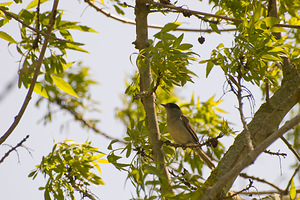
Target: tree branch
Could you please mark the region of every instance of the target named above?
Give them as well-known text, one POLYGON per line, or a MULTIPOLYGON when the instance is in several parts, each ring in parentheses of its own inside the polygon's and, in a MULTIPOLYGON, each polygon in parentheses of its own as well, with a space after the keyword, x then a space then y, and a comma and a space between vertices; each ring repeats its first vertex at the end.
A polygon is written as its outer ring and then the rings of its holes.
MULTIPOLYGON (((254 149, 252 142, 251 134, 250 132, 243 113, 243 105, 242 98, 243 100, 242 93, 242 87, 238 87, 237 96, 236 94, 238 101, 239 105, 238 109, 240 114, 241 123, 242 122, 245 133, 246 139, 246 144, 249 149, 252 150, 254 149)), ((238 85, 241 86, 241 80, 242 78, 241 71, 239 68, 238 73, 238 85)))
POLYGON ((78 120, 83 124, 94 131, 96 133, 97 133, 110 140, 112 140, 125 144, 127 144, 128 143, 124 141, 116 138, 114 138, 107 134, 99 130, 94 123, 93 124, 90 120, 84 119, 84 118, 81 114, 73 110, 70 110, 65 104, 64 106, 60 100, 56 100, 55 102, 60 108, 65 110, 67 111, 75 117, 75 120, 78 120))
POLYGON ((277 186, 270 182, 265 180, 266 179, 262 179, 258 177, 250 176, 245 173, 240 173, 239 176, 244 178, 248 178, 264 183, 269 185, 276 189, 278 192, 278 193, 282 193, 284 191, 281 189, 277 186))
MULTIPOLYGON (((125 18, 112 14, 104 9, 99 7, 89 0, 83 0, 87 3, 97 11, 103 14, 108 17, 116 20, 123 23, 134 25, 136 25, 136 22, 133 20, 126 18, 125 18)), ((215 32, 211 29, 194 29, 182 28, 178 28, 173 31, 195 32, 201 32, 210 33, 215 32)), ((231 28, 227 29, 221 29, 218 31, 223 32, 227 32, 236 31, 239 29, 235 28, 231 28)), ((161 29, 164 27, 160 25, 148 24, 149 29, 150 28, 161 29)))
MULTIPOLYGON (((167 168, 162 146, 160 139, 160 133, 158 125, 156 110, 155 105, 155 97, 154 93, 149 94, 141 99, 146 114, 147 128, 149 132, 149 137, 153 152, 153 158, 156 163, 157 167, 163 175, 159 177, 161 182, 162 194, 164 194, 172 192, 170 185, 171 185, 171 180, 170 175, 167 168)), ((143 0, 136 0, 135 12, 136 18, 136 37, 135 46, 140 52, 144 49, 148 47, 148 25, 147 21, 149 10, 148 6, 144 2, 143 0)), ((151 67, 148 59, 144 59, 146 60, 138 66, 139 73, 140 77, 140 91, 145 92, 149 92, 151 89, 151 84, 153 80, 151 71, 151 67)), ((147 57, 147 51, 141 56, 147 57)))
POLYGON ((298 165, 298 166, 295 170, 288 183, 285 190, 284 189, 285 194, 286 192, 287 194, 290 187, 293 180, 293 179, 299 170, 300 169, 300 165, 298 165))
POLYGON ((253 150, 252 150, 242 159, 228 172, 223 176, 212 186, 208 188, 201 199, 202 200, 212 200, 216 199, 217 195, 221 192, 223 188, 227 183, 230 180, 234 177, 247 166, 251 164, 264 149, 265 149, 277 139, 289 130, 291 129, 299 123, 300 123, 300 114, 288 121, 280 128, 278 130, 274 132, 253 150))
POLYGON ((19 147, 23 145, 22 144, 29 138, 29 135, 28 135, 20 141, 16 146, 12 147, 9 151, 5 153, 5 155, 1 158, 0 163, 2 163, 7 156, 8 158, 8 156, 11 152, 15 150, 19 147))
POLYGON ((295 156, 298 160, 299 162, 300 160, 300 155, 299 154, 292 146, 283 136, 280 137, 281 139, 286 145, 295 156))
MULTIPOLYGON (((269 137, 270 134, 277 130, 280 124, 285 116, 295 104, 299 102, 300 96, 300 78, 297 71, 296 67, 292 65, 289 61, 287 57, 283 57, 282 70, 283 68, 283 78, 281 86, 273 95, 268 101, 270 102, 262 104, 258 110, 255 114, 252 120, 248 125, 254 147, 254 148, 258 145, 265 141, 265 139, 269 137)), ((229 172, 239 161, 244 159, 248 154, 249 152, 245 146, 246 139, 245 136, 245 131, 242 131, 235 139, 234 143, 231 146, 220 161, 213 174, 212 172, 205 183, 205 187, 201 188, 203 194, 211 186, 215 185, 219 180, 221 178, 229 172)), ((223 192, 218 194, 220 199, 228 192, 232 185, 238 174, 234 176, 229 177, 230 179, 223 188, 223 192)))
POLYGON ((55 37, 54 37, 50 35, 46 35, 48 34, 44 32, 30 26, 24 22, 16 16, 11 13, 0 7, 0 11, 1 11, 7 16, 12 18, 20 23, 24 26, 37 33, 38 34, 40 34, 46 37, 48 37, 52 39, 68 43, 71 43, 71 41, 62 39, 55 37))
POLYGON ((42 63, 49 40, 53 25, 54 25, 55 19, 58 3, 59 0, 54 0, 53 6, 50 18, 49 24, 47 25, 48 27, 40 55, 38 60, 36 64, 36 68, 31 82, 30 87, 27 93, 26 97, 20 110, 18 114, 15 118, 13 123, 5 133, 0 139, 0 144, 2 144, 10 135, 17 126, 21 119, 28 105, 31 98, 36 81, 39 74, 42 63))
POLYGON ((68 173, 66 173, 66 177, 68 178, 70 183, 74 189, 83 195, 83 197, 87 197, 92 200, 97 200, 95 195, 91 192, 89 190, 85 189, 82 188, 82 184, 77 184, 73 177, 68 173))
MULTIPOLYGON (((241 23, 244 21, 241 19, 232 18, 225 16, 219 15, 198 11, 187 9, 180 7, 175 6, 170 4, 165 4, 153 1, 154 0, 143 0, 149 4, 156 6, 158 6, 163 8, 167 8, 178 11, 182 13, 186 13, 187 12, 191 14, 192 15, 202 15, 204 16, 216 18, 239 23, 241 23)), ((274 26, 280 27, 291 28, 300 29, 300 25, 281 24, 280 24, 275 24, 274 26)))

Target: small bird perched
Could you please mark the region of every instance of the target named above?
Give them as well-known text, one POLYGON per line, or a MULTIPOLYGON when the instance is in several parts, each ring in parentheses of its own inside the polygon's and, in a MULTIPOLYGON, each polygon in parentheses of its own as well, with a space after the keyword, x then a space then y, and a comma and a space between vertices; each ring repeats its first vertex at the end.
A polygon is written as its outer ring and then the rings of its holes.
MULTIPOLYGON (((170 134, 174 141, 179 144, 199 144, 199 141, 197 136, 188 119, 182 112, 178 105, 177 105, 173 103, 169 103, 165 104, 160 104, 165 108, 167 115, 167 127, 170 134)), ((205 164, 211 169, 212 169, 216 168, 210 159, 200 147, 196 147, 196 151, 205 164)))

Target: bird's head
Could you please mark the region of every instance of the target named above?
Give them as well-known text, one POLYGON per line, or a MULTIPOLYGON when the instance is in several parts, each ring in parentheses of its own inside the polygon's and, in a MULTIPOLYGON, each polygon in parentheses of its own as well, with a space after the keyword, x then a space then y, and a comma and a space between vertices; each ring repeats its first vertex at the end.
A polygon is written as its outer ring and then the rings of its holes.
POLYGON ((182 114, 180 107, 177 104, 173 103, 168 103, 166 104, 161 104, 165 109, 168 117, 176 117, 176 118, 181 116, 182 114))
POLYGON ((173 103, 168 103, 166 104, 161 104, 164 108, 165 106, 166 111, 168 109, 176 109, 180 110, 179 106, 177 104, 173 103))

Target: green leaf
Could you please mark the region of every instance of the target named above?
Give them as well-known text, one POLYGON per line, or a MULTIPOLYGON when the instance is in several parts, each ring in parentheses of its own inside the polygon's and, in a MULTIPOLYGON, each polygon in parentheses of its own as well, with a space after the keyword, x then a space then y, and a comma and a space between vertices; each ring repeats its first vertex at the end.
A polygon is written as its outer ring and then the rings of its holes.
POLYGON ((131 152, 131 143, 130 143, 125 147, 127 148, 126 157, 127 158, 130 156, 131 152))
POLYGON ((290 188, 290 199, 295 199, 296 195, 296 191, 294 183, 294 181, 292 180, 290 188))
POLYGON ((78 25, 78 22, 62 21, 60 21, 58 25, 60 31, 65 31, 63 30, 70 29, 79 30, 85 32, 91 32, 98 33, 98 32, 91 28, 87 26, 82 25, 78 25))
POLYGON ((104 159, 100 159, 96 161, 99 163, 107 164, 111 164, 110 163, 108 160, 104 159))
POLYGON ((34 91, 35 92, 40 95, 46 98, 49 98, 45 88, 42 87, 41 83, 38 82, 35 84, 34 91))
POLYGON ((182 24, 178 22, 172 22, 174 23, 169 23, 165 25, 161 31, 162 32, 166 33, 167 32, 174 30, 182 24))
POLYGON ((221 33, 218 28, 216 24, 214 23, 209 23, 211 28, 212 28, 212 30, 219 34, 221 33))
POLYGON ((284 28, 275 26, 273 26, 270 30, 270 31, 275 33, 278 32, 287 32, 284 28))
POLYGON ((214 64, 210 59, 207 63, 206 72, 206 76, 207 78, 212 69, 214 65, 214 64))
POLYGON ((0 6, 3 7, 8 7, 14 2, 7 2, 3 3, 0 3, 0 6))
POLYGON ((63 91, 70 95, 74 96, 74 97, 78 98, 78 96, 69 83, 68 83, 63 79, 57 76, 51 75, 52 78, 56 86, 63 91))
POLYGON ((186 43, 184 44, 179 45, 176 49, 183 50, 183 51, 191 49, 193 46, 194 45, 186 43))
POLYGON ((114 5, 114 7, 117 13, 121 15, 124 15, 125 14, 123 10, 118 7, 119 6, 114 5))
POLYGON ((80 45, 75 43, 67 43, 66 46, 69 50, 70 49, 83 52, 86 53, 90 53, 84 49, 79 47, 81 44, 80 45))
POLYGON ((97 170, 98 170, 100 174, 102 174, 101 169, 97 163, 96 162, 92 162, 92 163, 97 170))
POLYGON ((173 48, 174 46, 175 48, 179 46, 183 39, 184 34, 182 34, 177 38, 176 38, 173 44, 173 48))
POLYGON ((280 57, 278 57, 268 54, 266 54, 262 56, 262 59, 266 61, 281 61, 280 57))
MULTIPOLYGON (((37 174, 37 170, 35 170, 31 172, 28 176, 28 177, 32 177, 36 174, 37 174)), ((35 178, 33 178, 33 179, 34 179, 35 178)))
POLYGON ((0 31, 0 38, 4 39, 5 40, 6 40, 11 43, 15 43, 16 44, 17 43, 11 36, 6 33, 2 31, 0 31))
MULTIPOLYGON (((33 0, 27 7, 26 9, 29 10, 29 9, 37 7, 38 3, 39 0, 33 0)), ((49 0, 40 0, 40 4, 44 3, 45 2, 49 0)))
POLYGON ((63 70, 65 70, 72 66, 75 62, 70 62, 63 65, 63 70))
POLYGON ((280 19, 275 17, 267 17, 263 19, 263 20, 266 24, 267 27, 271 27, 276 24, 280 22, 280 19))
POLYGON ((258 21, 261 15, 261 7, 262 7, 260 2, 259 4, 258 2, 257 7, 254 12, 253 16, 252 20, 253 18, 253 22, 254 22, 258 21))
POLYGON ((81 25, 77 25, 79 26, 74 27, 74 29, 79 30, 83 32, 87 32, 100 33, 95 30, 87 26, 81 25))
POLYGON ((108 150, 112 150, 112 146, 113 144, 118 142, 118 140, 112 140, 107 148, 108 150))

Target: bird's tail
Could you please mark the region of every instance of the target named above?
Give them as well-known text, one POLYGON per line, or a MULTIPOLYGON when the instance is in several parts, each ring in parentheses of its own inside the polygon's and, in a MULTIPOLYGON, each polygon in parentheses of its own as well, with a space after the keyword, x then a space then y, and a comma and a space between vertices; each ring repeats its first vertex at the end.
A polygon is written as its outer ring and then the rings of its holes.
POLYGON ((199 147, 198 147, 195 149, 198 154, 203 161, 209 168, 213 170, 215 167, 215 166, 211 160, 205 152, 199 147))

